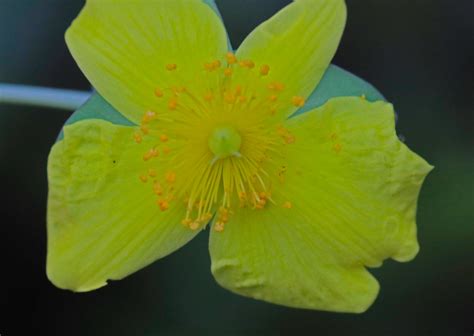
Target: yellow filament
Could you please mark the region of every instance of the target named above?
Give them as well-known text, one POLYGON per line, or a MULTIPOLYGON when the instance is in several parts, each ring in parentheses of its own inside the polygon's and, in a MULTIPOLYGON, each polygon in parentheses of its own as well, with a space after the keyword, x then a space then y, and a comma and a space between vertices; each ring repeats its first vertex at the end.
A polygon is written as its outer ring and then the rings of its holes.
MULTIPOLYGON (((223 65, 220 60, 211 60, 196 70, 196 83, 182 83, 178 77, 170 76, 171 85, 153 89, 153 95, 158 98, 155 106, 144 112, 139 131, 134 134, 133 139, 138 144, 150 139, 152 148, 145 152, 142 159, 147 162, 146 173, 138 177, 144 183, 151 181, 150 192, 160 210, 165 211, 171 207, 184 206, 187 212, 181 223, 191 230, 200 230, 214 217, 214 231, 222 232, 231 219, 233 212, 243 208, 263 211, 274 205, 289 209, 293 207, 290 201, 272 198, 272 188, 278 188, 281 183, 285 183, 286 166, 276 165, 273 157, 281 152, 278 146, 295 143, 296 139, 285 127, 276 124, 279 118, 269 118, 292 105, 300 107, 306 103, 303 97, 295 96, 290 99, 283 93, 285 85, 277 80, 267 81, 272 67, 268 64, 257 64, 251 60, 240 60, 230 51, 222 59, 227 62, 223 65)), ((178 64, 165 64, 165 70, 172 71, 178 70, 178 64)), ((333 141, 333 150, 339 152, 343 146, 333 141)))

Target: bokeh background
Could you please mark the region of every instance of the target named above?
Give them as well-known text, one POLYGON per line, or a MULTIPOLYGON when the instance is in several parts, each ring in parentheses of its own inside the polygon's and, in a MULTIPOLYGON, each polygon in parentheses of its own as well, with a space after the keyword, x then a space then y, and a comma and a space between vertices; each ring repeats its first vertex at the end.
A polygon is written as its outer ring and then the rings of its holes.
MULTIPOLYGON (((91 293, 76 294, 54 288, 45 277, 46 234, 45 215, 47 191, 46 166, 48 152, 69 112, 42 108, 0 105, 0 189, 1 193, 0 258, 0 332, 1 336, 22 335, 251 335, 472 335, 474 331, 474 121, 474 0, 347 0, 349 15, 346 31, 334 62, 374 84, 394 103, 399 114, 398 130, 411 148, 437 167, 427 179, 420 196, 418 219, 421 252, 413 262, 404 264, 387 261, 382 268, 373 270, 382 286, 379 298, 368 312, 361 315, 339 314, 285 308, 237 296, 219 287, 211 277, 206 232, 179 251, 126 279, 91 293)), ((18 83, 88 90, 89 85, 68 53, 63 38, 64 31, 83 5, 82 0, 0 0, 0 82, 18 83)), ((234 46, 238 45, 253 28, 289 2, 285 0, 217 0, 234 46)))

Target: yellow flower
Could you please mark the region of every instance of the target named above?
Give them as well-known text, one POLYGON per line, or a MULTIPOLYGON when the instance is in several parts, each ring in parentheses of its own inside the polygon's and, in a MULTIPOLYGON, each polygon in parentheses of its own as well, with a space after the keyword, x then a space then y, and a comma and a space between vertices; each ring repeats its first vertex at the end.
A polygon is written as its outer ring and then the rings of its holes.
POLYGON ((48 169, 50 188, 48 206, 48 277, 59 287, 79 291, 88 291, 104 286, 108 279, 121 279, 183 246, 210 223, 210 250, 213 274, 220 284, 236 293, 287 306, 336 311, 359 312, 366 310, 377 296, 379 285, 365 267, 377 267, 388 257, 402 262, 412 259, 418 251, 415 220, 417 197, 423 180, 431 167, 399 141, 395 133, 393 108, 369 85, 330 65, 345 25, 346 9, 343 0, 297 0, 253 31, 235 53, 229 51, 227 34, 211 3, 198 0, 89 0, 66 34, 66 40, 73 56, 89 80, 111 106, 96 95, 65 127, 63 135, 51 150, 48 169))

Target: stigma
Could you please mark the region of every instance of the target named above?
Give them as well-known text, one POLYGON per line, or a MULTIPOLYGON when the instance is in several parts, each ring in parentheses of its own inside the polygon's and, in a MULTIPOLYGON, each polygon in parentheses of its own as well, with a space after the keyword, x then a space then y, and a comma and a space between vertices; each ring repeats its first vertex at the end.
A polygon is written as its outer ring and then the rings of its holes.
POLYGON ((214 129, 209 137, 208 142, 209 148, 214 155, 216 159, 222 159, 226 158, 230 156, 234 156, 239 157, 240 153, 241 142, 242 140, 240 134, 231 126, 221 126, 214 129))
POLYGON ((163 65, 170 79, 169 85, 165 87, 156 87, 149 93, 155 102, 143 115, 142 121, 133 137, 133 141, 143 148, 142 160, 145 171, 139 177, 139 182, 150 187, 150 197, 154 197, 159 211, 169 211, 174 207, 183 207, 185 215, 180 223, 191 230, 201 230, 213 219, 215 231, 222 232, 231 220, 233 214, 239 211, 262 211, 275 206, 290 209, 294 206, 290 200, 274 200, 274 189, 285 182, 286 165, 276 165, 274 158, 281 151, 280 147, 294 144, 297 140, 294 135, 281 124, 285 110, 303 107, 306 99, 296 94, 287 92, 285 84, 272 77, 271 64, 258 64, 248 59, 238 59, 231 51, 220 59, 210 60, 195 71, 196 82, 184 83, 180 75, 181 67, 173 62, 163 65))

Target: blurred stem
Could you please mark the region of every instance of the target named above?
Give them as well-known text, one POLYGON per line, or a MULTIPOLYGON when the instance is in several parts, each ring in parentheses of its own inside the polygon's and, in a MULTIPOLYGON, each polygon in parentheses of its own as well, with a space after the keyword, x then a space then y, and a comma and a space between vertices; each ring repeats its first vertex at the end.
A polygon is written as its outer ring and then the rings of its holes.
POLYGON ((78 108, 91 96, 92 92, 61 89, 12 84, 4 84, 0 83, 0 104, 8 103, 9 104, 28 105, 69 110, 75 110, 78 108))

